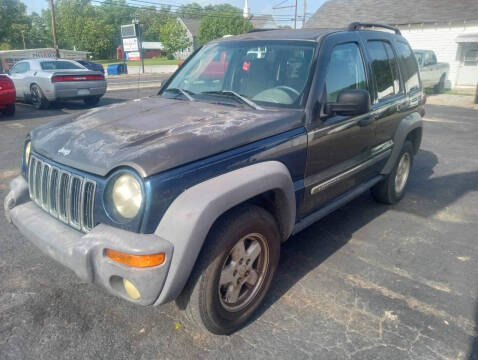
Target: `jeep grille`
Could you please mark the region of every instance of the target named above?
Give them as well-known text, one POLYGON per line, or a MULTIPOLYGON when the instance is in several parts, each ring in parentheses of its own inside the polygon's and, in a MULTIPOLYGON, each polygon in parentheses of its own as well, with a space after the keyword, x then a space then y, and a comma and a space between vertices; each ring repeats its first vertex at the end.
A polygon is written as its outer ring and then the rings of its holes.
POLYGON ((86 232, 92 229, 94 225, 93 211, 96 186, 94 181, 81 177, 51 165, 35 156, 31 154, 28 172, 29 193, 32 200, 44 210, 48 212, 53 216, 76 229, 86 232))

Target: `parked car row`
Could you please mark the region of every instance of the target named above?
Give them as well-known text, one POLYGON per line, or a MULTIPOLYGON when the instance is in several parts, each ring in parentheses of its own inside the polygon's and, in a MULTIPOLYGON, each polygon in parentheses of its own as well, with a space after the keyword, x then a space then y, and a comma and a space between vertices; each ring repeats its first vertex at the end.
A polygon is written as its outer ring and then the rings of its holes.
POLYGON ((15 100, 30 102, 38 109, 48 108, 53 101, 64 100, 82 100, 88 106, 95 106, 106 91, 107 85, 102 65, 88 62, 83 65, 76 61, 60 59, 43 58, 18 61, 6 75, 0 75, 0 109, 4 115, 13 115, 15 108, 15 100))

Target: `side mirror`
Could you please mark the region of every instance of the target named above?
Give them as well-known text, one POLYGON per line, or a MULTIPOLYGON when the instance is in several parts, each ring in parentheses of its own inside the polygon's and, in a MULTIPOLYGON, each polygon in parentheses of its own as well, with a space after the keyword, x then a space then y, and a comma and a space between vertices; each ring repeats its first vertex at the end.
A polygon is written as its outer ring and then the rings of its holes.
POLYGON ((370 94, 367 90, 359 89, 345 89, 340 92, 337 97, 337 102, 333 103, 326 103, 324 111, 327 115, 331 115, 335 114, 347 116, 355 116, 364 114, 370 112, 371 106, 371 101, 370 94))
POLYGON ((10 75, 11 75, 11 73, 9 69, 6 69, 5 72, 5 74, 10 75))

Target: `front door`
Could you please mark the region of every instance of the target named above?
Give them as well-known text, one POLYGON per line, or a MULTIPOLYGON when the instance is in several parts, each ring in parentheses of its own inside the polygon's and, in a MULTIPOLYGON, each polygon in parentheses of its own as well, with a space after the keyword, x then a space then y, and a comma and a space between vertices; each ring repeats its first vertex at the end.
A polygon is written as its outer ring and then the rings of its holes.
MULTIPOLYGON (((347 191, 365 179, 369 174, 370 169, 366 164, 371 157, 371 148, 375 141, 374 121, 367 121, 374 114, 365 114, 358 116, 350 116, 332 115, 327 117, 321 116, 313 120, 308 129, 308 140, 309 144, 305 185, 305 196, 300 215, 304 216, 312 212, 326 202, 347 191)), ((327 38, 322 46, 322 51, 330 54, 325 77, 323 87, 323 91, 319 91, 321 102, 336 102, 338 93, 345 89, 362 89, 369 90, 369 83, 359 38, 355 33, 346 38, 339 36, 331 36, 327 38)))
POLYGON ((16 91, 16 97, 22 99, 29 93, 29 89, 27 89, 27 79, 29 72, 29 63, 24 61, 25 62, 20 62, 15 65, 10 72, 10 76, 14 83, 16 91))

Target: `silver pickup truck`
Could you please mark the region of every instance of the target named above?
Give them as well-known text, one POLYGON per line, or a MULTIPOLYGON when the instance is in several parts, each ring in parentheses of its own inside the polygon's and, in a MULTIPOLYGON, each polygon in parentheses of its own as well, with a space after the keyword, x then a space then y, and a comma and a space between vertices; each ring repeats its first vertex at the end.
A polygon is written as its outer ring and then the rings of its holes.
POLYGON ((421 80, 424 88, 433 88, 435 93, 442 93, 447 86, 446 83, 450 68, 448 63, 437 62, 437 58, 433 50, 414 50, 415 56, 419 65, 421 80))

